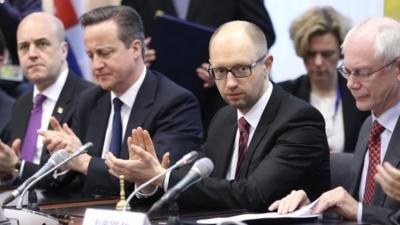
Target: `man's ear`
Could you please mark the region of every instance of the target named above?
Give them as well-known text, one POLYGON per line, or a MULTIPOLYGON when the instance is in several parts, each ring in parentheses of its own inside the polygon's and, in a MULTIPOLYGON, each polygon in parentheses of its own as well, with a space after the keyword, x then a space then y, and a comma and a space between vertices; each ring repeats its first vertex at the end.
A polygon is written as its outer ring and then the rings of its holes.
POLYGON ((136 39, 132 41, 130 47, 131 50, 135 59, 139 57, 143 57, 142 52, 143 43, 141 43, 141 41, 137 39, 136 39))

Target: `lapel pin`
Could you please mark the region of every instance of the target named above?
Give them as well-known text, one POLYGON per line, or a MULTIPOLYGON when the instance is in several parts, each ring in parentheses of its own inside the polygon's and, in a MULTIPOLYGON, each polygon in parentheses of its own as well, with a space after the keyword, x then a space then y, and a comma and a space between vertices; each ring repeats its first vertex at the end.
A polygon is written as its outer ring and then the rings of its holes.
POLYGON ((58 107, 57 112, 57 113, 62 114, 64 109, 62 107, 58 107))

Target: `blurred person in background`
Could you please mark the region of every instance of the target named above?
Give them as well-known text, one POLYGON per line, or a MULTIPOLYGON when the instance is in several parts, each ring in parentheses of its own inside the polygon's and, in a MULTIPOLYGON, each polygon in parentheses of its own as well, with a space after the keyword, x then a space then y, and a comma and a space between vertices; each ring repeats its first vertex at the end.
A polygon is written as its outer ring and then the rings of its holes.
POLYGON ((340 46, 344 38, 350 27, 349 20, 339 13, 332 7, 328 6, 322 7, 317 6, 310 9, 300 16, 291 24, 290 31, 290 36, 293 42, 297 55, 303 59, 308 74, 302 75, 296 79, 279 83, 283 88, 292 94, 308 102, 319 110, 324 116, 329 147, 331 152, 353 152, 356 142, 359 130, 364 120, 370 114, 367 112, 362 112, 357 109, 354 98, 346 86, 346 79, 339 75, 336 69, 339 61, 342 57, 340 50, 340 46))

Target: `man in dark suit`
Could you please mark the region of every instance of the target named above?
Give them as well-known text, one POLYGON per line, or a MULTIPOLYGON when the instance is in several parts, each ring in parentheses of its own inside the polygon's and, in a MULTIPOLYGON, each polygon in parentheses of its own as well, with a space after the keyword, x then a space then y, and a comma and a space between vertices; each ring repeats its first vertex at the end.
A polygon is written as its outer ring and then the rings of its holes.
MULTIPOLYGON (((360 130, 355 150, 353 162, 350 170, 353 183, 348 191, 340 187, 324 193, 312 210, 317 213, 333 208, 339 214, 347 219, 370 223, 389 224, 388 216, 391 211, 400 207, 400 202, 385 194, 380 186, 374 182, 375 173, 380 164, 387 162, 398 168, 400 164, 400 157, 398 153, 400 142, 398 138, 400 130, 400 123, 398 119, 400 115, 400 55, 398 49, 400 42, 400 23, 392 19, 383 17, 368 20, 353 28, 346 37, 343 44, 344 64, 339 68, 339 72, 348 80, 347 85, 356 101, 357 108, 363 111, 370 110, 372 115, 366 120, 360 130), (364 46, 372 46, 367 48, 364 46)), ((308 202, 305 192, 301 191, 295 191, 284 199, 277 201, 271 209, 277 208, 282 214, 308 202)))
MULTIPOLYGON (((211 159, 215 164, 215 168, 211 176, 184 191, 178 201, 181 208, 194 208, 199 210, 212 209, 246 209, 254 211, 264 211, 267 205, 293 187, 303 187, 311 192, 316 197, 329 187, 329 154, 322 116, 315 108, 283 91, 280 87, 271 83, 268 77, 274 58, 267 53, 266 39, 262 31, 254 24, 243 21, 234 21, 223 25, 215 31, 210 42, 210 74, 215 81, 220 94, 229 105, 218 111, 211 124, 206 142, 201 149, 201 154, 211 159)), ((132 134, 133 143, 130 147, 130 153, 137 157, 130 160, 120 160, 108 154, 106 162, 114 176, 124 174, 130 181, 140 183, 163 171, 163 167, 154 156, 150 138, 143 130, 139 129, 132 134)), ((152 186, 140 194, 149 194, 154 187, 167 190, 179 182, 188 171, 188 167, 181 170, 172 172, 154 182, 152 186)))
POLYGON ((162 74, 146 69, 143 59, 144 45, 144 39, 143 26, 139 15, 131 7, 121 6, 109 6, 95 9, 83 15, 81 21, 84 27, 84 41, 87 53, 92 62, 93 73, 100 86, 85 93, 80 100, 77 106, 78 110, 74 120, 73 132, 67 127, 62 127, 58 124, 54 124, 56 131, 46 131, 42 133, 47 139, 48 148, 54 150, 60 146, 65 147, 73 151, 84 142, 93 142, 94 146, 87 154, 82 155, 71 162, 67 167, 84 175, 83 190, 88 193, 119 194, 119 181, 109 173, 104 161, 105 154, 110 151, 116 156, 124 159, 128 158, 127 140, 133 128, 140 126, 148 130, 154 139, 158 149, 157 154, 160 158, 169 150, 171 161, 175 161, 188 151, 198 148, 202 138, 202 132, 199 106, 194 96, 168 79, 162 74), (51 139, 58 134, 66 137, 60 140, 51 139), (116 115, 121 116, 116 121, 116 115), (119 126, 114 125, 119 121, 119 126), (120 112, 116 111, 119 106, 120 112))
POLYGON ((12 115, 5 131, 2 136, 2 140, 12 148, 1 142, 0 152, 2 164, 0 167, 1 172, 8 173, 17 169, 22 180, 30 176, 38 170, 39 166, 44 164, 50 155, 43 145, 42 140, 35 132, 39 129, 47 129, 51 115, 62 123, 71 123, 73 114, 75 110, 76 100, 81 92, 91 86, 91 84, 81 79, 69 71, 66 60, 67 50, 67 45, 65 41, 65 32, 62 22, 54 16, 43 13, 33 13, 23 19, 20 24, 17 31, 17 36, 18 54, 22 69, 27 79, 34 84, 34 90, 22 96, 16 101, 12 110, 12 115), (42 103, 38 104, 39 98, 39 95, 42 103), (35 104, 39 108, 33 108, 35 104), (40 112, 40 115, 33 112, 40 112))

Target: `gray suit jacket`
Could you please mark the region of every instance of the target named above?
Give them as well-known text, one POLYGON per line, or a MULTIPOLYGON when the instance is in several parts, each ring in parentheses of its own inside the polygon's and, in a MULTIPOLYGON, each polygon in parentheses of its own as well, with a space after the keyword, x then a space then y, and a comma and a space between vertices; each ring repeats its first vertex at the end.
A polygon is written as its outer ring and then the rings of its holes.
MULTIPOLYGON (((367 222, 383 224, 390 224, 388 217, 391 212, 395 209, 400 209, 400 203, 391 198, 384 193, 380 185, 376 184, 372 204, 368 205, 363 204, 362 219, 363 221, 367 222)), ((364 158, 367 151, 368 139, 372 126, 372 118, 370 115, 366 120, 362 126, 360 132, 354 154, 354 163, 351 168, 351 174, 353 182, 351 186, 350 191, 354 198, 358 200, 358 195, 362 171, 364 162, 364 158)), ((400 157, 400 139, 398 138, 400 135, 400 123, 398 120, 390 141, 388 147, 384 160, 388 162, 399 169, 400 157)))

